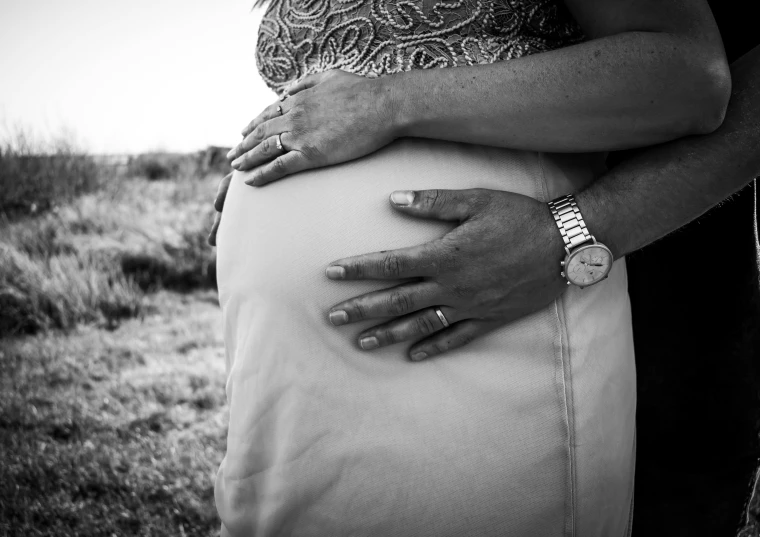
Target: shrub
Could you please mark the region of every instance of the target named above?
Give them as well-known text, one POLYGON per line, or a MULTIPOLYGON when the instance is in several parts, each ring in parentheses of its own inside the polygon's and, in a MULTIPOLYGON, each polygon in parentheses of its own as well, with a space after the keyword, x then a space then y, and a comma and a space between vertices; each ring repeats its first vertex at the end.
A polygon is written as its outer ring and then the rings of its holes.
POLYGON ((45 211, 56 205, 66 202, 83 193, 96 189, 99 184, 99 168, 92 157, 79 151, 63 136, 50 142, 34 140, 28 135, 20 131, 0 144, 0 212, 9 217, 45 211))
POLYGON ((0 223, 0 336, 16 333, 30 333, 51 328, 68 329, 79 323, 98 323, 113 327, 121 319, 141 314, 144 294, 162 289, 184 292, 214 288, 216 284, 214 254, 205 241, 214 211, 211 202, 217 177, 210 177, 202 181, 150 181, 145 179, 121 177, 101 184, 101 190, 89 193, 45 213, 0 223))
POLYGON ((142 177, 152 181, 165 179, 188 178, 194 178, 199 176, 201 172, 198 159, 191 155, 155 152, 142 154, 130 157, 127 166, 127 175, 131 177, 142 177))
POLYGON ((94 255, 70 254, 53 254, 43 258, 33 257, 8 245, 0 243, 0 337, 20 333, 31 333, 50 328, 69 329, 81 322, 100 322, 109 327, 115 326, 119 320, 137 315, 141 310, 142 294, 138 287, 119 270, 105 260, 94 255))

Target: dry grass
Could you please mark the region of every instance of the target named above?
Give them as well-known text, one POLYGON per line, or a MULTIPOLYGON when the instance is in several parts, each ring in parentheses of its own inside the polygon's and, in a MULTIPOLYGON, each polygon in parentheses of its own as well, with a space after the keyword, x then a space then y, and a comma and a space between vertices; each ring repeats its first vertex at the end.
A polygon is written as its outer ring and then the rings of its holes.
POLYGON ((187 155, 161 152, 139 154, 129 158, 126 172, 128 176, 137 177, 143 177, 151 181, 164 179, 185 178, 193 178, 202 175, 202 164, 199 158, 191 158, 187 155))
POLYGON ((0 341, 0 535, 79 535, 209 536, 217 534, 219 524, 213 501, 213 478, 224 451, 225 434, 224 379, 220 318, 214 292, 179 295, 163 292, 146 298, 148 312, 143 320, 130 320, 111 332, 84 325, 67 335, 57 332, 0 341))
MULTIPOLYGON (((220 175, 205 177, 179 175, 171 180, 152 180, 101 168, 99 186, 50 195, 50 202, 21 205, 0 214, 0 535, 49 536, 209 536, 218 534, 219 523, 213 500, 213 478, 224 451, 226 424, 221 320, 216 299, 213 250, 205 243, 213 212, 211 203, 220 175)), ((0 193, 5 203, 8 178, 0 174, 0 193)), ((57 177, 53 172, 39 175, 41 186, 57 177)), ((53 165, 54 159, 30 159, 37 164, 53 165)), ((23 195, 37 200, 37 189, 23 195)))
POLYGON ((0 146, 0 212, 11 215, 34 213, 47 210, 57 204, 64 203, 83 193, 97 189, 100 182, 100 170, 93 158, 85 154, 71 143, 72 136, 65 134, 49 140, 39 139, 18 128, 13 134, 7 136, 0 146))
POLYGON ((215 287, 214 254, 205 242, 213 211, 210 203, 218 176, 203 179, 183 179, 171 181, 152 181, 142 178, 116 177, 97 190, 47 212, 0 224, 0 336, 18 333, 32 333, 49 328, 70 329, 83 321, 113 327, 122 319, 141 315, 144 293, 164 288, 183 291, 215 287))

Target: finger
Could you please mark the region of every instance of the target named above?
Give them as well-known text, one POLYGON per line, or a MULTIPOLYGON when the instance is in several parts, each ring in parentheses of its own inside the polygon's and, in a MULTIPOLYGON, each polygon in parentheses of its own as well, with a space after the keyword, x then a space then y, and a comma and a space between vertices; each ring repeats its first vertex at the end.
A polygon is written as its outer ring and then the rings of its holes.
POLYGON ((330 322, 337 326, 373 318, 397 317, 429 307, 440 302, 439 286, 431 282, 417 282, 404 284, 398 286, 369 293, 343 302, 332 307, 328 315, 330 322))
POLYGON ((216 238, 221 219, 222 213, 218 211, 215 216, 211 231, 208 237, 208 243, 212 246, 216 246, 216 238))
POLYGON ((409 191, 394 191, 390 196, 391 205, 396 209, 413 216, 449 221, 463 221, 470 217, 477 208, 482 206, 488 196, 485 190, 479 189, 471 189, 467 190, 431 190, 409 191))
POLYGON ((259 187, 278 180, 286 176, 302 171, 311 167, 307 158, 300 151, 287 151, 269 162, 258 167, 254 172, 251 178, 245 182, 250 186, 259 187))
POLYGON ((278 148, 277 144, 278 140, 278 135, 274 135, 267 138, 236 160, 235 165, 237 170, 242 171, 249 170, 268 162, 285 153, 284 144, 288 133, 282 133, 283 143, 283 149, 278 148))
POLYGON ((468 319, 453 324, 447 329, 439 331, 422 341, 412 346, 409 352, 409 356, 412 361, 420 361, 434 357, 464 346, 468 344, 478 337, 482 336, 497 327, 498 323, 473 319, 468 319))
MULTIPOLYGON (((444 325, 433 307, 423 310, 372 328, 359 335, 358 342, 360 347, 364 350, 370 350, 409 340, 416 340, 444 329, 444 325)), ((440 307, 449 322, 455 322, 457 317, 454 308, 440 307)))
MULTIPOLYGON (((290 106, 278 101, 268 106, 241 131, 241 135, 244 137, 248 136, 256 127, 263 123, 284 115, 289 110, 290 106)), ((227 156, 228 159, 235 158, 232 151, 230 151, 227 156)))
POLYGON ((286 88, 285 93, 290 96, 297 94, 299 92, 312 87, 320 83, 328 71, 311 74, 304 77, 294 83, 286 88))
POLYGON ((440 240, 436 240, 425 244, 395 250, 378 252, 342 259, 331 263, 326 270, 326 275, 329 279, 338 280, 390 280, 420 277, 431 277, 438 274, 440 266, 445 260, 445 252, 442 248, 440 240))
POLYGON ((232 168, 240 170, 246 154, 265 140, 278 134, 288 131, 288 125, 284 118, 276 118, 272 120, 265 122, 258 126, 247 136, 241 141, 235 149, 235 158, 231 163, 232 168))
POLYGON ((232 177, 234 173, 229 173, 220 181, 214 203, 215 210, 218 212, 222 211, 223 207, 232 177))

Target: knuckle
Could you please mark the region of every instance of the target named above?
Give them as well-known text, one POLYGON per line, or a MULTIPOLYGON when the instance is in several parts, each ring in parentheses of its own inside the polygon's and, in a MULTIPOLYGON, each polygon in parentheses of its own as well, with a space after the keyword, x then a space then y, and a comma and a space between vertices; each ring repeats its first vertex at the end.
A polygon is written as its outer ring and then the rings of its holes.
POLYGON ((401 341, 403 339, 399 339, 393 329, 386 329, 388 330, 379 331, 376 335, 380 341, 385 341, 387 345, 394 344, 401 341))
POLYGON ((481 189, 476 189, 473 193, 470 199, 470 204, 473 209, 479 212, 484 209, 490 204, 491 198, 489 194, 485 190, 481 189))
POLYGON ((269 153, 271 151, 272 147, 271 139, 269 138, 265 138, 260 145, 261 151, 265 154, 269 153))
POLYGON ((353 306, 352 311, 348 312, 351 318, 357 320, 364 320, 367 316, 367 309, 365 305, 360 302, 356 302, 353 306))
POLYGON ((432 208, 438 208, 442 202, 442 195, 440 190, 435 189, 433 190, 429 190, 425 192, 424 200, 425 204, 432 208))
POLYGON ((391 315, 396 316, 402 315, 410 311, 412 304, 412 299, 405 293, 400 291, 396 291, 389 294, 388 305, 388 310, 391 315))
POLYGON ((322 155, 322 152, 313 144, 305 144, 301 147, 300 151, 309 161, 314 162, 319 162, 322 155))
POLYGON ((358 261, 351 264, 345 264, 344 266, 347 275, 351 275, 355 278, 360 279, 364 278, 366 271, 365 272, 364 262, 358 261))
POLYGON ((299 103, 292 106, 289 110, 287 115, 282 117, 287 118, 286 121, 291 122, 295 122, 301 119, 304 113, 304 109, 303 105, 299 103))
POLYGON ((286 173, 286 166, 284 160, 281 158, 276 158, 276 159, 272 161, 272 169, 275 173, 279 174, 283 174, 286 173))
POLYGON ((399 258, 395 255, 389 254, 390 255, 385 255, 381 261, 381 271, 385 276, 390 277, 397 277, 401 272, 401 262, 399 258))
POLYGON ((251 142, 255 142, 265 137, 264 128, 263 124, 255 127, 249 136, 246 140, 247 141, 250 139, 251 142))
POLYGON ((433 323, 429 317, 424 315, 417 318, 415 322, 416 326, 416 331, 421 334, 427 335, 435 331, 433 323))
POLYGON ((431 349, 433 354, 440 354, 444 353, 448 350, 449 346, 447 340, 438 340, 431 343, 431 349))
POLYGON ((471 290, 468 286, 460 284, 453 284, 451 288, 451 292, 453 296, 457 299, 462 299, 469 298, 471 294, 471 290))
POLYGON ((476 333, 469 331, 467 331, 461 334, 460 334, 457 340, 457 346, 463 346, 467 345, 476 339, 476 333))

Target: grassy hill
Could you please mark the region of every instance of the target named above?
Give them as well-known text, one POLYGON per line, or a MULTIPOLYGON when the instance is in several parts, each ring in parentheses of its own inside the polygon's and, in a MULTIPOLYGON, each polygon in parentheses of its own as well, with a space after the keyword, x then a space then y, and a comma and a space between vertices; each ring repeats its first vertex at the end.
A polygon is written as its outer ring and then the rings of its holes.
POLYGON ((223 455, 226 431, 223 349, 220 314, 216 300, 213 250, 205 242, 213 215, 212 200, 221 174, 198 167, 198 155, 158 158, 153 154, 115 163, 64 150, 45 156, 5 149, 0 154, 0 535, 94 535, 206 536, 218 534, 219 524, 213 501, 213 477, 223 455))

